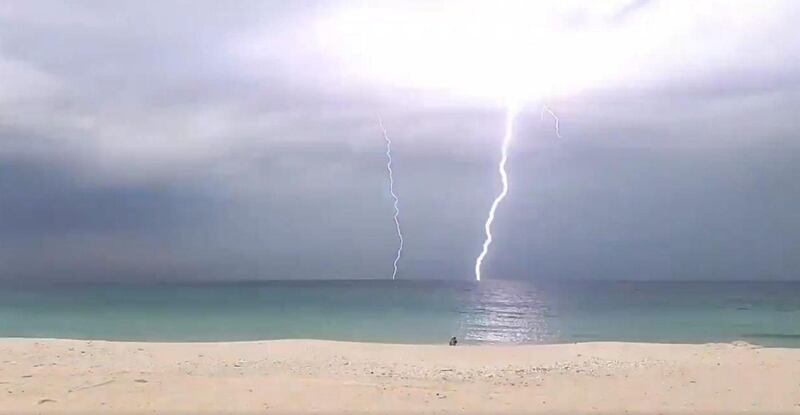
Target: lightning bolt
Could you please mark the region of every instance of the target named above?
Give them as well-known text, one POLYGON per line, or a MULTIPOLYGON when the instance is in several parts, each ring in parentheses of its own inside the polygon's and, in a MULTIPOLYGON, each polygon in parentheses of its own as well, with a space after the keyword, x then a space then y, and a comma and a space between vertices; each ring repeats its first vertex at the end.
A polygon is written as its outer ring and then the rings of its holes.
POLYGON ((545 112, 547 112, 554 120, 555 133, 558 138, 562 138, 561 134, 560 133, 560 128, 559 123, 560 121, 558 117, 547 105, 543 105, 541 115, 542 122, 544 119, 545 112))
POLYGON ((393 218, 395 223, 397 236, 399 240, 399 244, 393 264, 392 280, 395 280, 398 270, 398 263, 401 257, 404 243, 403 237, 399 220, 399 199, 394 190, 394 184, 392 164, 391 145, 391 140, 384 125, 380 116, 378 116, 378 122, 386 143, 386 156, 387 162, 386 167, 389 180, 389 187, 390 193, 393 198, 394 215, 393 218))
POLYGON ((499 205, 508 194, 508 176, 505 167, 508 160, 508 149, 513 136, 513 128, 515 119, 519 111, 515 105, 509 104, 507 109, 505 123, 505 132, 502 143, 501 150, 501 160, 498 166, 498 172, 500 176, 502 184, 502 190, 494 200, 491 206, 487 220, 484 227, 486 235, 480 255, 477 257, 475 265, 475 274, 477 282, 481 280, 481 267, 484 259, 493 240, 491 231, 491 227, 495 217, 496 210, 499 205))

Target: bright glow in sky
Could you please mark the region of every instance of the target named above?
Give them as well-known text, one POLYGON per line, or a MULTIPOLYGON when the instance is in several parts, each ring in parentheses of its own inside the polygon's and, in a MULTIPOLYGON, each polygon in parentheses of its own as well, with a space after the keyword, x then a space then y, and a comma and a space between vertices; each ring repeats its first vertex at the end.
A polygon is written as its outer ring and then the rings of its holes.
POLYGON ((707 23, 721 19, 736 22, 764 18, 758 13, 736 13, 736 7, 721 7, 720 3, 676 1, 652 3, 639 0, 535 2, 515 0, 498 2, 481 1, 389 3, 367 2, 325 13, 314 28, 317 45, 341 69, 361 79, 380 84, 498 100, 527 100, 562 95, 636 79, 654 79, 675 67, 705 56, 708 61, 724 61, 730 50, 707 50, 686 36, 707 23))
POLYGON ((396 86, 427 89, 474 97, 519 100, 570 92, 595 85, 616 75, 625 69, 632 50, 640 49, 651 40, 641 37, 627 37, 618 31, 608 30, 596 21, 610 18, 626 2, 582 2, 582 10, 588 14, 573 17, 590 20, 576 23, 576 27, 565 27, 565 21, 576 2, 564 2, 557 6, 542 7, 541 3, 526 1, 499 2, 454 2, 419 4, 415 7, 389 7, 375 3, 342 10, 322 22, 319 28, 319 42, 338 59, 341 65, 367 79, 396 86))

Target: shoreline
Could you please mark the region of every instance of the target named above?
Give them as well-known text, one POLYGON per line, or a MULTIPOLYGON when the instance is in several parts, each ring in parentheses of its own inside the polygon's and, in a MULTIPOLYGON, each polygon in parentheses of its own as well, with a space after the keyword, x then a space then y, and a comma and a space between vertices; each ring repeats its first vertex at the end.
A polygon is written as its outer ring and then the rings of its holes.
MULTIPOLYGON (((202 340, 198 341, 122 340, 70 338, 44 337, 0 337, 0 344, 7 342, 75 342, 109 343, 153 345, 207 345, 230 344, 256 344, 290 342, 299 342, 365 345, 402 346, 448 346, 447 342, 429 343, 404 343, 361 340, 343 340, 308 338, 292 338, 249 340, 224 340, 214 341, 202 340)), ((682 346, 724 345, 755 348, 774 349, 800 350, 800 346, 795 347, 754 343, 745 338, 728 341, 684 342, 631 341, 619 340, 594 340, 546 343, 517 343, 489 342, 471 343, 459 339, 457 347, 463 348, 488 347, 510 348, 579 345, 590 344, 618 344, 641 345, 682 346)))
POLYGON ((260 412, 293 413, 540 413, 567 412, 618 413, 627 410, 633 413, 740 412, 763 413, 800 413, 800 349, 766 348, 743 343, 678 344, 599 342, 540 345, 472 345, 466 346, 389 344, 309 340, 277 340, 250 342, 188 343, 161 343, 11 338, 0 339, 0 413, 177 413, 241 413, 260 412))

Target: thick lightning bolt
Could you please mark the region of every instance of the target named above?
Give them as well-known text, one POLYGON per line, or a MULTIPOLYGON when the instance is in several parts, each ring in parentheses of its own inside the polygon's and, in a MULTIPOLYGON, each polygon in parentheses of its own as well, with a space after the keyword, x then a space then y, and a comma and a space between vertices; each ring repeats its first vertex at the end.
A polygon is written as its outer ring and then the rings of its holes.
POLYGON ((396 227, 396 232, 399 240, 399 244, 393 264, 392 280, 395 280, 398 270, 398 263, 401 257, 404 243, 403 237, 399 220, 399 199, 394 190, 394 184, 392 164, 391 143, 389 136, 380 116, 378 116, 378 122, 384 138, 386 142, 386 155, 387 163, 386 165, 389 182, 389 187, 390 193, 393 198, 394 216, 393 216, 396 227))
POLYGON ((560 121, 558 117, 547 105, 543 105, 541 115, 541 119, 544 120, 544 115, 546 111, 554 120, 555 133, 558 138, 562 138, 561 134, 560 133, 560 128, 559 123, 560 121))
POLYGON ((495 216, 496 210, 499 205, 508 194, 508 176, 505 169, 508 159, 508 151, 510 143, 513 137, 513 130, 514 122, 519 110, 515 105, 510 104, 507 109, 505 124, 505 134, 503 138, 501 149, 501 160, 498 166, 498 172, 500 176, 502 184, 502 190, 494 200, 491 206, 487 220, 484 227, 486 237, 480 255, 477 257, 475 265, 475 274, 477 282, 481 280, 481 267, 484 259, 492 242, 492 238, 491 227, 495 216))

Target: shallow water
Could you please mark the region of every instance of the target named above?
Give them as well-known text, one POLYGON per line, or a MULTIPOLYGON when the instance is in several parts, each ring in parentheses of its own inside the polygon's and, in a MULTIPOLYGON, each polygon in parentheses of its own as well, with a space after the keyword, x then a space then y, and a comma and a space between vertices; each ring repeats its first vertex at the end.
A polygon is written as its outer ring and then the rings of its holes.
POLYGON ((446 343, 452 335, 467 343, 550 343, 600 340, 702 343, 742 339, 762 345, 800 347, 800 283, 712 282, 551 282, 484 281, 480 283, 437 281, 276 281, 252 283, 132 284, 71 284, 3 287, 0 291, 0 337, 33 337, 159 341, 206 341, 305 338, 408 343, 446 343))

